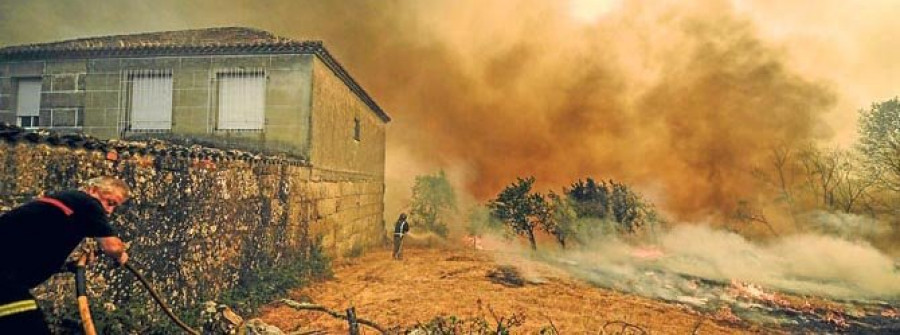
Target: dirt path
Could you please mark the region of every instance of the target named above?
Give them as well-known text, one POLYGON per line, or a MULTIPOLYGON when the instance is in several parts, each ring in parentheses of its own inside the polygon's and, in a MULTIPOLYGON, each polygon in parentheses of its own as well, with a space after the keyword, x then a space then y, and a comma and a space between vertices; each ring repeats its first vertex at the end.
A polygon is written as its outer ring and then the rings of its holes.
MULTIPOLYGON (((496 256, 483 251, 414 248, 406 250, 404 261, 392 261, 389 251, 376 251, 334 267, 335 278, 290 293, 291 299, 310 301, 337 311, 355 305, 358 317, 373 321, 387 328, 397 326, 410 327, 419 322, 424 323, 439 315, 463 318, 482 316, 494 325, 489 308, 498 316, 508 317, 517 312, 525 317, 525 324, 512 329, 515 334, 534 334, 552 323, 563 334, 597 334, 606 322, 618 320, 641 326, 652 334, 691 334, 701 321, 697 334, 729 334, 754 332, 745 327, 712 321, 680 306, 594 287, 549 267, 522 263, 515 264, 525 278, 540 278, 539 282, 529 282, 520 287, 509 287, 491 281, 487 274, 497 269, 496 256)), ((278 303, 262 308, 261 319, 286 331, 301 329, 322 329, 334 334, 347 334, 347 328, 344 322, 319 312, 297 311, 278 303)), ((376 334, 373 330, 363 327, 363 334, 376 334)))

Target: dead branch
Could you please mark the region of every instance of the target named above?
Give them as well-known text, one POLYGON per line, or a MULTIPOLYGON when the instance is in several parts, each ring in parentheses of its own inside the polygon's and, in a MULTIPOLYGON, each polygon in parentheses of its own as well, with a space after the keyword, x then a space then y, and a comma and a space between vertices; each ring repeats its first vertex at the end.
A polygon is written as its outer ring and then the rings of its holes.
POLYGON ((624 321, 617 321, 607 321, 601 328, 603 334, 613 334, 620 335, 631 334, 635 334, 648 335, 647 331, 641 327, 624 321), (607 328, 613 326, 618 326, 621 325, 621 329, 617 332, 613 333, 607 331, 607 328))
POLYGON ((488 305, 488 309, 491 315, 494 319, 497 324, 496 334, 502 334, 505 329, 506 333, 511 328, 522 325, 524 322, 524 316, 517 313, 513 313, 508 319, 504 317, 498 317, 492 308, 488 305))
POLYGON ((552 335, 558 335, 560 334, 558 330, 553 322, 551 318, 547 317, 548 321, 550 325, 550 330, 552 331, 552 335))
POLYGON ((695 335, 699 334, 699 330, 702 324, 705 320, 705 315, 698 320, 693 329, 691 334, 694 335, 695 335))
MULTIPOLYGON (((344 320, 348 320, 348 316, 344 314, 331 310, 323 306, 314 304, 297 302, 289 299, 282 299, 281 302, 292 308, 300 310, 308 310, 322 312, 330 315, 333 317, 344 320)), ((373 322, 362 318, 357 318, 356 320, 359 324, 363 324, 376 330, 382 334, 387 334, 385 329, 373 322)))

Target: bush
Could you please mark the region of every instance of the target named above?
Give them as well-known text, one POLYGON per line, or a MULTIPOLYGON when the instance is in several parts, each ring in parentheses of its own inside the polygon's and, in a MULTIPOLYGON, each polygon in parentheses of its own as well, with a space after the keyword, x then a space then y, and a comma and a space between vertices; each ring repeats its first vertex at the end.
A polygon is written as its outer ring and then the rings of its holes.
POLYGON ((304 286, 312 280, 331 277, 332 273, 330 265, 330 260, 319 245, 312 245, 307 256, 287 264, 271 266, 258 269, 255 276, 243 276, 238 285, 221 295, 217 300, 231 307, 240 315, 253 315, 259 307, 276 299, 292 289, 304 286))
POLYGON ((456 212, 456 196, 453 188, 447 179, 443 171, 433 176, 429 175, 417 176, 412 191, 412 196, 409 222, 418 224, 426 230, 434 233, 442 237, 447 237, 449 231, 446 223, 447 217, 456 212))
POLYGON ((507 317, 497 317, 491 309, 491 313, 494 319, 493 323, 488 321, 483 314, 479 316, 464 319, 453 316, 438 316, 434 318, 426 323, 420 323, 405 333, 422 333, 432 335, 480 334, 506 335, 513 334, 512 329, 522 325, 526 319, 523 314, 514 313, 507 317))

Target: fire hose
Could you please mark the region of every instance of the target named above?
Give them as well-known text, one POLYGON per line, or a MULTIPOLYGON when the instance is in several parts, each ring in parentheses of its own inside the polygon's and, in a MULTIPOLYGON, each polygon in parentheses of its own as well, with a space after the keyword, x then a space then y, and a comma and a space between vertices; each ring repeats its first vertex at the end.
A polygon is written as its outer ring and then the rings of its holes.
MULTIPOLYGON (((76 289, 79 311, 85 335, 96 335, 96 331, 92 319, 87 299, 86 291, 85 268, 89 254, 87 253, 79 257, 75 267, 76 281, 76 289)), ((192 335, 200 335, 200 333, 189 326, 177 317, 145 278, 129 261, 122 265, 131 272, 150 294, 156 303, 157 303, 167 316, 186 332, 192 335)))
POLYGON ((171 310, 140 272, 135 269, 131 264, 131 262, 127 262, 122 265, 127 269, 138 278, 138 279, 165 313, 168 316, 181 328, 191 335, 200 335, 200 333, 190 327, 178 318, 171 310))
POLYGON ((85 269, 88 257, 88 253, 85 253, 77 260, 75 268, 76 290, 79 314, 80 315, 85 335, 96 335, 96 333, 90 311, 86 293, 86 280, 85 269))

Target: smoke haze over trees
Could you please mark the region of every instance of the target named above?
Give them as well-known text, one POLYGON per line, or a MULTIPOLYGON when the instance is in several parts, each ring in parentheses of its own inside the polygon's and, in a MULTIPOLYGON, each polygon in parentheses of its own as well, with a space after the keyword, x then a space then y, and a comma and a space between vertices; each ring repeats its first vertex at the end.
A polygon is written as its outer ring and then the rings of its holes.
POLYGON ((443 237, 447 237, 449 232, 447 222, 457 209, 457 205, 456 194, 452 186, 447 179, 444 172, 441 171, 434 175, 425 175, 417 176, 412 190, 412 197, 410 205, 410 221, 415 224, 419 224, 423 228, 436 234, 443 237))
POLYGON ((535 175, 542 189, 563 187, 575 176, 600 175, 613 177, 637 188, 663 210, 685 221, 733 211, 740 198, 752 198, 760 191, 747 171, 767 161, 770 148, 785 143, 825 140, 848 133, 832 120, 853 120, 852 111, 875 99, 870 94, 885 94, 883 78, 898 78, 891 65, 899 52, 870 37, 881 31, 896 31, 896 8, 886 1, 872 1, 847 10, 841 1, 824 1, 811 10, 796 3, 727 0, 642 2, 606 1, 592 13, 567 1, 271 1, 263 3, 240 1, 138 1, 123 3, 85 0, 65 2, 33 0, 0 3, 0 45, 32 43, 90 36, 234 25, 253 26, 295 39, 320 39, 393 117, 388 146, 389 188, 409 189, 414 176, 446 166, 451 179, 480 201, 486 200, 516 175, 535 175), (809 12, 829 20, 808 23, 809 12), (414 160, 417 170, 394 168, 414 160))

